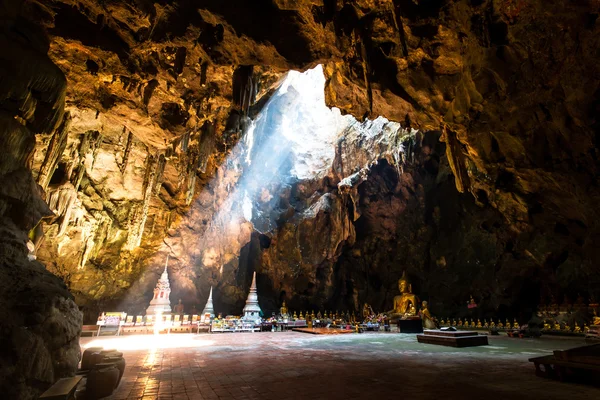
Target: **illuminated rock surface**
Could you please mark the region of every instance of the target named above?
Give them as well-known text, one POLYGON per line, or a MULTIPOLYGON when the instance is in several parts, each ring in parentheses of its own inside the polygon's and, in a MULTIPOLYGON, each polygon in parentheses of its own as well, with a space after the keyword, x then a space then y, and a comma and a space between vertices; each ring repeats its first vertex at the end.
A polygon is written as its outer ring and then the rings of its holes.
MULTIPOLYGON (((52 344, 51 354, 72 352, 80 317, 65 286, 41 270, 41 264, 63 280, 90 323, 103 310, 143 311, 150 300, 166 254, 172 254, 172 291, 187 305, 202 305, 213 285, 215 311, 240 314, 255 270, 260 304, 267 316, 286 300, 290 309, 358 309, 365 300, 377 310, 389 308, 398 278, 405 269, 435 315, 457 314, 472 293, 483 311, 527 318, 540 300, 600 296, 598 237, 598 145, 600 98, 597 55, 600 44, 597 2, 498 1, 363 1, 347 2, 210 0, 162 2, 4 0, 0 5, 3 17, 0 36, 1 176, 0 201, 3 276, 8 300, 27 292, 29 267, 45 284, 39 289, 42 321, 51 307, 64 307, 64 342, 52 344), (274 123, 287 118, 286 99, 274 93, 288 69, 306 70, 323 64, 326 104, 356 118, 339 136, 320 140, 292 135, 319 127, 324 114, 316 114, 314 123, 278 135, 293 143, 293 165, 257 167, 259 139, 260 112, 272 107, 274 123), (254 169, 270 169, 273 180, 253 193, 229 196, 245 184, 256 187, 264 182, 243 177, 254 169), (26 261, 29 231, 40 264, 26 261)), ((33 397, 52 377, 37 378, 34 370, 5 368, 2 376, 14 376, 33 397)), ((29 326, 18 306, 7 300, 7 332, 29 326)), ((15 344, 15 357, 21 360, 27 346, 15 344)), ((46 330, 37 323, 30 331, 42 336, 46 330)))

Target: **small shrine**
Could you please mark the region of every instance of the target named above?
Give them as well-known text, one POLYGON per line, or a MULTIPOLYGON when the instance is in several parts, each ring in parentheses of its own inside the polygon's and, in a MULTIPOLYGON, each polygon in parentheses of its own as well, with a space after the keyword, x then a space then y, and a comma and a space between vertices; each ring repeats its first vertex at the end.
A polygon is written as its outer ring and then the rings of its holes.
POLYGON ((213 304, 212 295, 212 291, 213 289, 211 285, 209 296, 209 297, 205 306, 202 312, 202 316, 205 316, 206 314, 210 314, 210 318, 214 318, 215 316, 213 304))
POLYGON ((154 295, 146 311, 146 315, 161 314, 171 314, 171 307, 169 297, 171 292, 167 268, 168 262, 168 255, 167 257, 164 270, 160 277, 154 290, 154 295))
POLYGON ((242 319, 247 320, 255 320, 259 319, 262 312, 258 302, 257 290, 256 285, 256 272, 254 272, 251 286, 250 290, 245 306, 243 310, 243 315, 242 319))

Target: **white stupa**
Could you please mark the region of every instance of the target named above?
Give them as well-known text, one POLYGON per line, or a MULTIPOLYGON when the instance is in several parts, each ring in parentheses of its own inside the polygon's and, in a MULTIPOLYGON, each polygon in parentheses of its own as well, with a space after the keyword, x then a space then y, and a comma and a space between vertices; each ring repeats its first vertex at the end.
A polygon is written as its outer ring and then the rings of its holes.
POLYGON ((150 304, 146 311, 146 315, 163 314, 171 314, 171 307, 169 298, 170 292, 170 286, 167 269, 168 261, 169 256, 167 256, 167 261, 166 261, 164 270, 154 290, 154 296, 150 303, 150 304))
POLYGON ((213 305, 212 294, 212 285, 211 287, 209 297, 202 313, 202 316, 206 315, 207 313, 210 314, 210 317, 213 318, 215 317, 213 305))
POLYGON ((256 284, 256 272, 254 272, 253 277, 252 283, 248 297, 246 301, 246 304, 243 310, 244 315, 243 318, 245 320, 257 320, 260 316, 261 310, 258 301, 257 291, 256 284))

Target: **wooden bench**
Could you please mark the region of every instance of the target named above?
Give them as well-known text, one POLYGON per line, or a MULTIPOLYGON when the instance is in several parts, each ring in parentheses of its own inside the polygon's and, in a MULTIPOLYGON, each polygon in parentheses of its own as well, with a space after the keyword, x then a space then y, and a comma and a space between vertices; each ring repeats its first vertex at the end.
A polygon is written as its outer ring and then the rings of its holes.
POLYGON ((59 380, 51 387, 39 397, 39 399, 52 400, 70 400, 75 398, 75 392, 79 383, 83 376, 73 376, 75 377, 63 378, 59 380))
POLYGON ((537 357, 529 359, 529 361, 534 363, 536 370, 536 375, 544 378, 557 379, 560 381, 564 381, 571 377, 577 379, 589 380, 598 382, 598 380, 594 378, 594 375, 600 374, 600 365, 560 360, 552 354, 547 356, 537 357))
POLYGON ((83 335, 85 333, 91 333, 92 337, 98 335, 99 327, 96 325, 83 325, 81 334, 83 335))

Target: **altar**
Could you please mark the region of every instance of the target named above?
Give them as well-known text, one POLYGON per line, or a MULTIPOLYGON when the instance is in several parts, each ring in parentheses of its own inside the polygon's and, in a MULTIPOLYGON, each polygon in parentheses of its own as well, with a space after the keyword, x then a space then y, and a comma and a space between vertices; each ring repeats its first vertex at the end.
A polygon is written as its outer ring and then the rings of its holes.
POLYGON ((400 333, 423 333, 422 319, 417 317, 418 318, 400 319, 398 321, 398 327, 400 333))

